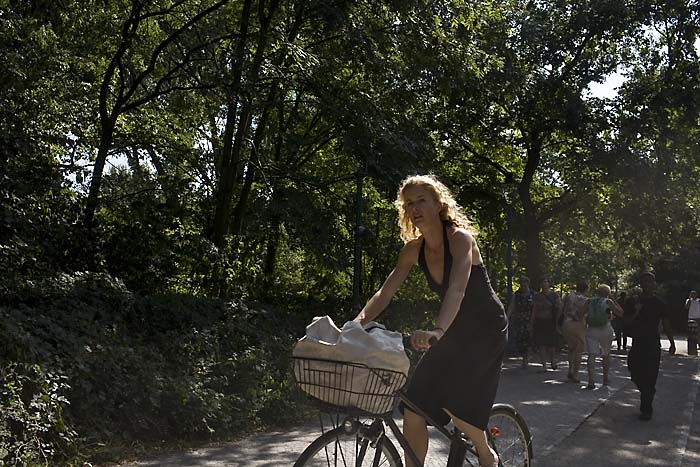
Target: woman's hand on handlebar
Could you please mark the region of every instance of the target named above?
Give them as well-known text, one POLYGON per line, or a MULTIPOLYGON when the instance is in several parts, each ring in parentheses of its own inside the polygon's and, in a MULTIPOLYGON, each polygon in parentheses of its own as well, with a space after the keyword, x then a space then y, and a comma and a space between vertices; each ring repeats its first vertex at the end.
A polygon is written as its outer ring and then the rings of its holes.
POLYGON ((424 351, 428 350, 431 346, 436 344, 437 342, 442 336, 440 332, 435 330, 431 331, 420 330, 416 330, 410 337, 410 342, 412 347, 417 350, 424 351))

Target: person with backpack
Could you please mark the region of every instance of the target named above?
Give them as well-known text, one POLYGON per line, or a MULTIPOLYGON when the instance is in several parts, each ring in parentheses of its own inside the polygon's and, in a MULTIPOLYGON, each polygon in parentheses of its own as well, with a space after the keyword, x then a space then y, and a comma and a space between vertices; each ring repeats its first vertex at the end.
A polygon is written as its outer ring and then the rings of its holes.
POLYGON ((535 294, 533 302, 533 311, 532 332, 534 344, 537 347, 542 365, 542 372, 547 371, 546 364, 548 356, 553 370, 557 370, 557 353, 559 342, 559 336, 557 330, 557 326, 558 318, 561 312, 562 304, 558 294, 550 289, 548 281, 546 278, 541 281, 540 293, 535 294))
POLYGON ((613 316, 623 316, 623 310, 611 297, 611 290, 609 286, 601 283, 596 292, 596 296, 589 299, 586 304, 585 318, 587 326, 586 339, 588 354, 587 362, 588 380, 587 388, 592 389, 596 388, 594 375, 596 356, 601 355, 603 368, 603 386, 609 386, 610 354, 614 333, 611 323, 613 316))
POLYGON ((567 345, 569 368, 567 376, 568 381, 576 383, 580 382, 578 377, 581 364, 582 357, 586 347, 586 327, 585 316, 587 300, 588 283, 585 281, 580 281, 576 284, 575 291, 566 295, 563 306, 562 315, 561 331, 567 345))

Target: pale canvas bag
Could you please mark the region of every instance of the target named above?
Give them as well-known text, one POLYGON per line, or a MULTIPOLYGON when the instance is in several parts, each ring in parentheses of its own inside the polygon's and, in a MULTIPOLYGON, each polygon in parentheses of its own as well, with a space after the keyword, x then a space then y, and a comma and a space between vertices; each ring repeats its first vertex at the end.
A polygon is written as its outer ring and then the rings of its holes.
POLYGON ((298 341, 293 350, 293 358, 310 360, 296 363, 294 369, 295 377, 300 388, 312 396, 329 403, 343 407, 356 407, 369 412, 378 413, 390 407, 385 407, 389 397, 405 382, 405 377, 408 373, 410 362, 404 350, 401 333, 387 330, 379 324, 372 322, 364 326, 357 322, 348 321, 339 330, 329 316, 316 317, 306 329, 306 335, 298 341), (367 368, 385 370, 401 373, 403 377, 377 377, 378 373, 385 376, 389 373, 373 372, 367 368), (364 365, 369 368, 339 365, 335 362, 349 362, 364 365))

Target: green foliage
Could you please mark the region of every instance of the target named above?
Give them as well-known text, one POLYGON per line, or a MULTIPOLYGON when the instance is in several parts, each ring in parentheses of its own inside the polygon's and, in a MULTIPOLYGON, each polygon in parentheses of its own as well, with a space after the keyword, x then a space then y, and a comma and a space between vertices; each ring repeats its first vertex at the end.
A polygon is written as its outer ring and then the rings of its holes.
POLYGON ((187 296, 144 296, 131 294, 121 282, 107 275, 77 274, 61 276, 35 284, 27 283, 14 306, 0 308, 0 339, 3 343, 0 360, 15 362, 3 372, 3 388, 0 410, 3 427, 0 447, 11 445, 12 456, 25 459, 41 454, 48 462, 81 452, 85 457, 105 460, 113 454, 100 446, 127 445, 132 443, 155 444, 174 439, 195 441, 217 439, 275 421, 274 408, 293 400, 288 369, 292 341, 303 331, 303 324, 276 311, 249 307, 239 301, 227 302, 187 296))
POLYGON ((77 434, 67 423, 64 417, 64 411, 69 404, 65 394, 69 388, 66 377, 52 372, 47 372, 38 365, 32 365, 25 363, 12 363, 0 369, 0 466, 22 466, 49 465, 50 461, 68 458, 75 453, 77 434))

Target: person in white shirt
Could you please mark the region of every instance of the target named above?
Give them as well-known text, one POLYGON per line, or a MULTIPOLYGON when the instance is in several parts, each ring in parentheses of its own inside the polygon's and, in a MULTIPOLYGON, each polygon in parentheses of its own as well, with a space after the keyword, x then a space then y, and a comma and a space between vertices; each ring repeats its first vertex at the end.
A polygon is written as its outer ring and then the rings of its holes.
MULTIPOLYGON (((696 325, 695 329, 697 334, 697 324, 700 324, 700 298, 698 298, 698 294, 696 290, 692 290, 689 295, 689 298, 686 300, 685 307, 688 312, 688 321, 695 321, 696 325)), ((696 343, 697 341, 697 335, 696 337, 696 343)))
POLYGON ((696 320, 700 320, 700 299, 697 295, 697 291, 693 290, 690 293, 685 305, 688 312, 688 319, 696 320))

